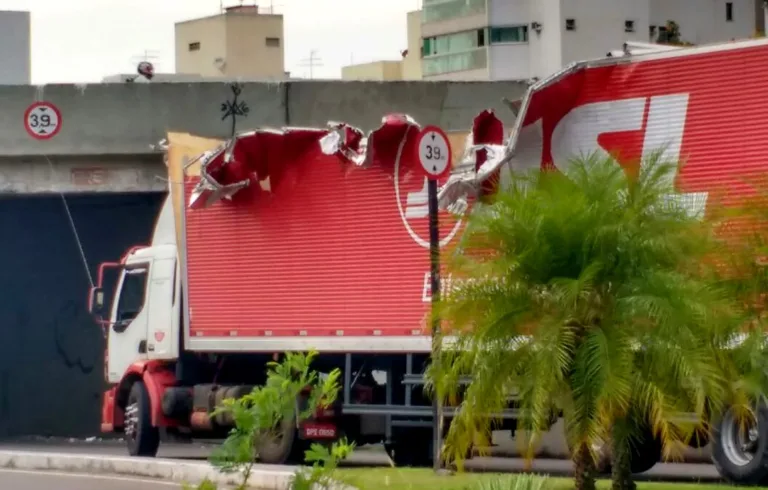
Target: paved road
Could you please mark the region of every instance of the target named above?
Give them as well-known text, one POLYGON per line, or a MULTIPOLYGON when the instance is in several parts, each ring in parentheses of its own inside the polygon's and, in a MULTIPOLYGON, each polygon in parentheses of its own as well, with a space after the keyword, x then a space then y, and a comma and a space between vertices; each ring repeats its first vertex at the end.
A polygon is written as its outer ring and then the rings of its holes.
POLYGON ((62 473, 43 473, 0 469, 0 488, 11 490, 143 490, 161 490, 180 489, 180 484, 150 480, 134 479, 127 478, 70 474, 62 473))
MULTIPOLYGON (((0 442, 0 450, 34 451, 79 454, 92 454, 112 456, 127 456, 126 450, 123 442, 115 440, 97 440, 92 442, 57 440, 45 440, 29 441, 23 440, 0 442)), ((665 463, 656 465, 653 469, 641 475, 637 475, 637 480, 656 480, 690 482, 717 482, 721 481, 714 467, 708 464, 665 463)), ((162 443, 158 457, 164 458, 190 460, 205 460, 213 446, 209 444, 195 442, 191 443, 162 443)), ((467 468, 478 471, 490 471, 505 472, 524 470, 524 461, 514 458, 475 458, 467 463, 467 468)), ((387 458, 380 449, 374 447, 358 451, 344 464, 350 466, 380 466, 388 464, 387 458)), ((556 475, 570 475, 572 468, 570 461, 547 459, 538 459, 533 462, 533 471, 556 475)), ((11 488, 16 490, 16 487, 7 487, 0 484, 0 489, 11 488)))

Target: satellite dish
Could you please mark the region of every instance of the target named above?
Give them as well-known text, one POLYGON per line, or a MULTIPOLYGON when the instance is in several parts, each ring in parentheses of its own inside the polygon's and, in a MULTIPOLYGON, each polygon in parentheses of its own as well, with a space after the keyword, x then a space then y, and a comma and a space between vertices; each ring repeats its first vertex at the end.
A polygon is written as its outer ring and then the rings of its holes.
POLYGON ((152 63, 147 61, 143 61, 138 64, 137 69, 138 74, 143 76, 150 81, 154 76, 154 67, 152 63))

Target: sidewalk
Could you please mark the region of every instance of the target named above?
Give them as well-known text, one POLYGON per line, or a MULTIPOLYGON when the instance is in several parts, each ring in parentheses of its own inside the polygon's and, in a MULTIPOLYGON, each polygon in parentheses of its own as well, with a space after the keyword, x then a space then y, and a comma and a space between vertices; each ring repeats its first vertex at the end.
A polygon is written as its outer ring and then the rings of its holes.
MULTIPOLYGON (((0 450, 0 468, 24 470, 51 471, 92 474, 122 475, 183 483, 196 484, 207 478, 219 486, 239 484, 239 474, 221 474, 208 462, 191 462, 165 459, 105 456, 59 453, 0 450)), ((250 486, 256 489, 269 490, 284 490, 289 488, 291 478, 294 473, 294 468, 282 466, 256 465, 250 479, 250 486)))

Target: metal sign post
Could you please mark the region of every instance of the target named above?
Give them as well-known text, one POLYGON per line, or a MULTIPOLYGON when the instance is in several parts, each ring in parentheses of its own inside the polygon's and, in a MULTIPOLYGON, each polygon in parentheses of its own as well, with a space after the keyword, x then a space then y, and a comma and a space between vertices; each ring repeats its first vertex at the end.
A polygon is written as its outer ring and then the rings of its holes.
MULTIPOLYGON (((418 139, 418 159, 428 181, 429 244, 430 255, 431 295, 432 312, 431 316, 432 356, 432 363, 439 365, 441 358, 442 337, 440 330, 440 323, 435 307, 440 299, 440 269, 439 250, 440 246, 438 196, 438 180, 450 173, 451 149, 447 135, 439 128, 432 126, 427 126, 421 132, 418 139)), ((434 466, 435 472, 442 468, 441 457, 443 424, 442 403, 438 395, 433 400, 433 446, 434 466)))

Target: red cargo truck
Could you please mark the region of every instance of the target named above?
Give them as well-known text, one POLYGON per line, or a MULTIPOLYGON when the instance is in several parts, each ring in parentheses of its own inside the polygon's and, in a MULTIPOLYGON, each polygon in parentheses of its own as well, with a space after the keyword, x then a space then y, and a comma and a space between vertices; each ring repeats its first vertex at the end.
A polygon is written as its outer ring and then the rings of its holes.
MULTIPOLYGON (((169 150, 170 192, 150 245, 133 248, 117 263, 102 265, 102 273, 113 267, 119 274, 113 295, 100 282, 90 295, 92 312, 103 312, 108 333, 106 376, 112 387, 104 396, 102 430, 126 433, 131 455, 155 455, 161 431, 192 437, 221 435, 226 421, 211 420, 207 413, 224 397, 234 396, 263 381, 265 363, 281 352, 318 350, 318 370, 342 369, 344 385, 339 406, 300 427, 288 427, 282 441, 260 452, 266 462, 286 462, 304 440, 338 437, 342 433, 359 443, 383 442, 400 464, 428 463, 431 453, 432 408, 420 387, 431 346, 425 320, 430 301, 426 185, 413 154, 418 125, 406 116, 387 116, 382 127, 367 136, 341 123, 321 129, 262 130, 244 134, 182 167, 172 139, 169 150), (115 296, 107 312, 106 296, 115 296)), ((735 196, 750 192, 741 178, 765 170, 764 135, 768 135, 765 63, 768 58, 768 41, 755 40, 582 61, 532 85, 523 100, 513 105, 520 113, 508 140, 494 114, 486 111, 475 120, 467 150, 440 189, 442 209, 466 210, 478 192, 491 192, 507 168, 562 168, 574 154, 596 152, 613 154, 620 164, 663 149, 665 157, 686 162, 675 179, 679 195, 695 214, 706 213, 709 193, 725 188, 735 196)), ((724 422, 716 432, 712 453, 723 475, 735 481, 756 482, 768 475, 767 437, 756 430, 738 432, 724 422)), ((441 211, 441 246, 461 237, 465 216, 441 211)), ((658 459, 659 449, 651 436, 632 458, 635 471, 648 470, 658 459)), ((513 406, 504 415, 505 429, 515 430, 513 406)))

